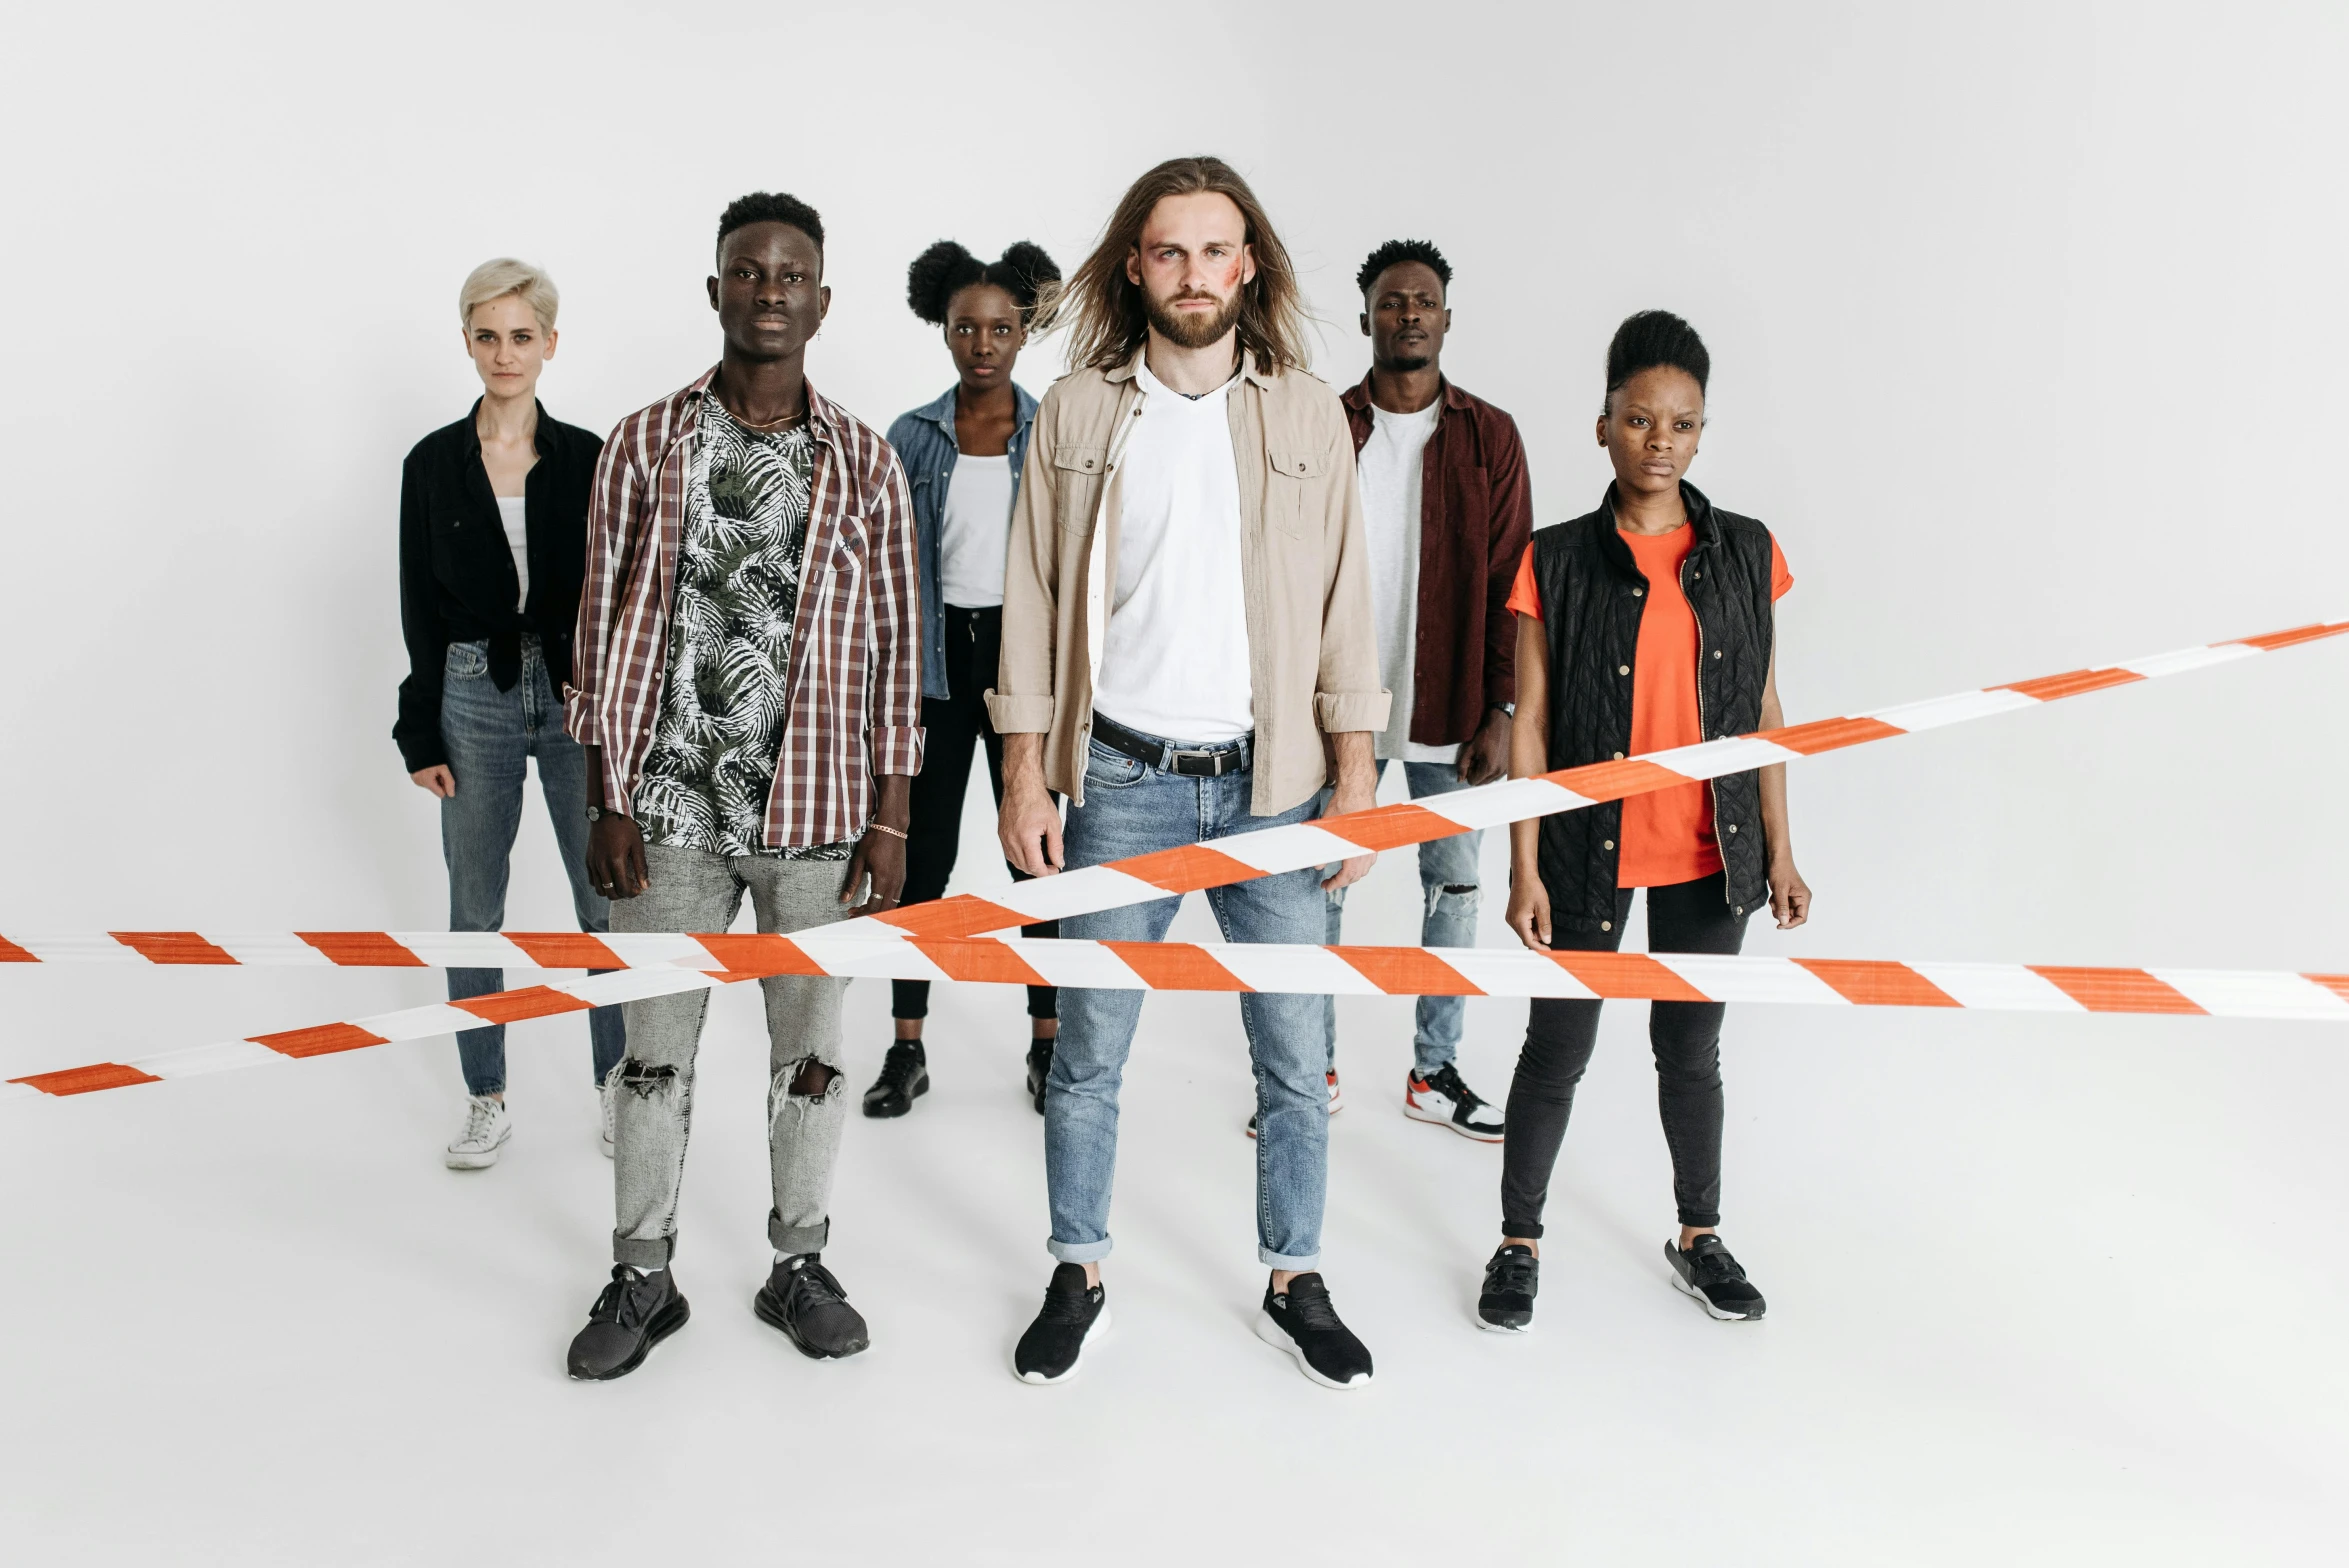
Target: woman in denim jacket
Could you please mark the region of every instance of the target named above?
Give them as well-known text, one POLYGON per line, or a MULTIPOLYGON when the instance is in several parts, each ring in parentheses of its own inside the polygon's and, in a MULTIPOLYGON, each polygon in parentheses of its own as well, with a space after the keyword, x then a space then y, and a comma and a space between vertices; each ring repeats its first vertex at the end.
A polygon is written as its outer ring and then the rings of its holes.
MULTIPOLYGON (((592 433, 548 417, 534 395, 541 371, 556 349, 557 290, 542 270, 502 257, 473 270, 459 293, 464 339, 485 390, 468 415, 419 441, 403 467, 399 549, 402 622, 411 668, 400 689, 394 736, 413 782, 438 798, 453 932, 502 929, 511 850, 522 814, 527 761, 535 761, 582 931, 604 932, 610 906, 586 878, 585 756, 565 732, 561 706, 585 561, 587 505, 601 443, 592 433)), ((468 1096, 463 1125, 444 1156, 451 1169, 493 1166, 508 1135, 503 1025, 487 1024, 456 1036, 468 1096)), ((621 1008, 607 1005, 589 1014, 593 1072, 600 1092, 625 1049, 621 1008)), ((502 989, 500 969, 450 969, 448 994, 456 1001, 502 989)), ((611 1104, 602 1104, 603 1151, 612 1154, 611 1104)))
MULTIPOLYGON (((1002 799, 1002 742, 988 721, 982 696, 996 681, 1009 522, 1037 400, 1011 379, 1041 287, 1061 276, 1048 254, 1022 241, 988 264, 954 241, 941 240, 924 251, 909 268, 909 304, 920 319, 940 328, 959 377, 956 384, 931 403, 900 416, 887 432, 909 481, 917 525, 923 616, 924 763, 913 784, 903 904, 941 897, 956 861, 963 807, 974 750, 983 747, 996 800, 1002 799)), ((928 1005, 928 981, 893 982, 895 1040, 862 1104, 868 1117, 900 1117, 929 1086, 923 1031, 928 1005)), ((1031 986, 1027 996, 1033 1035, 1027 1059, 1027 1089, 1039 1113, 1057 1025, 1054 989, 1031 986)), ((1056 935, 1054 924, 1024 927, 1030 936, 1056 935)))

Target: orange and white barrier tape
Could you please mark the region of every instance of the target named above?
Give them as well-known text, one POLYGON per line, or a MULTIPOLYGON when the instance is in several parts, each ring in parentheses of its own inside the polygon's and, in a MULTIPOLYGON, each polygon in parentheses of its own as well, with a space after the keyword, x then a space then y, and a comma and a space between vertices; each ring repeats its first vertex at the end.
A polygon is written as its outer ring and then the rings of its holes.
POLYGON ((1105 910, 1569 810, 2235 660, 2349 632, 2349 621, 2323 623, 1481 787, 1291 826, 1258 830, 1016 884, 990 900, 964 895, 786 936, 588 936, 577 933, 281 933, 211 937, 191 932, 0 936, 0 961, 614 968, 621 972, 364 1019, 21 1078, 0 1085, 0 1098, 80 1092, 339 1051, 778 973, 871 975, 1178 989, 1655 997, 1668 1000, 1784 1001, 2337 1018, 2346 996, 2340 976, 1975 965, 1883 965, 1851 961, 1526 954, 1495 950, 1434 950, 966 940, 1010 927, 1105 910), (1524 989, 1582 973, 1582 964, 1622 985, 1670 985, 1683 990, 1524 989), (1825 977, 1831 971, 1885 991, 1856 996, 1825 977), (1289 955, 1279 974, 1259 967, 1289 955), (1375 981, 1364 963, 1388 965, 1375 981))
POLYGON ((670 938, 707 946, 704 957, 306 1028, 22 1077, 0 1084, 0 1101, 83 1093, 326 1055, 493 1023, 508 1023, 771 975, 826 975, 1144 990, 1362 995, 1436 995, 1955 1008, 1989 1011, 2150 1014, 2349 1022, 2349 975, 1631 953, 988 938, 878 938, 834 928, 816 933, 670 938))

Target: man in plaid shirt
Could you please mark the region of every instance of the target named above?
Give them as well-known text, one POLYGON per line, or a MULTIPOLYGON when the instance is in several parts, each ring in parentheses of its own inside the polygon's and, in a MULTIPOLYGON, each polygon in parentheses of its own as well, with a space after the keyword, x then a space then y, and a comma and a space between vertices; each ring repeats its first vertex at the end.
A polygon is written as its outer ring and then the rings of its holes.
MULTIPOLYGON (((681 391, 623 420, 604 449, 595 482, 566 728, 588 751, 589 879, 612 899, 614 932, 724 932, 749 892, 761 931, 789 931, 893 907, 902 886, 910 780, 920 767, 920 616, 914 524, 905 477, 883 436, 817 394, 804 375, 804 352, 829 307, 819 214, 791 196, 756 192, 726 209, 708 293, 725 338, 721 364, 681 391)), ((574 1379, 624 1376, 689 1315, 670 1268, 706 992, 628 1002, 629 1055, 613 1074, 617 1222, 613 1274, 568 1353, 574 1379)), ((780 976, 763 981, 770 1042, 771 1276, 755 1309, 811 1358, 845 1357, 867 1347, 867 1326, 819 1255, 828 1237, 828 1195, 846 1109, 839 1022, 843 979, 780 976)))

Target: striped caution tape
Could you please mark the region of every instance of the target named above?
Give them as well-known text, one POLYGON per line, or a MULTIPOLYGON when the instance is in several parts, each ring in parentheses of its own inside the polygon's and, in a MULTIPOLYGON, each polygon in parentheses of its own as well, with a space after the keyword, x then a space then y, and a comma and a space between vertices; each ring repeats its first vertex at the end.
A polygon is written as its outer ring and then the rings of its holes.
MULTIPOLYGON (((2347 621, 2322 623, 1881 709, 1513 780, 1293 825, 1252 831, 1018 883, 987 898, 965 895, 927 902, 823 929, 933 938, 974 936, 1282 873, 1624 798, 2224 663, 2348 633, 2347 621)), ((407 967, 616 968, 671 961, 674 949, 639 959, 632 944, 676 939, 566 934, 324 932, 213 936, 190 931, 0 935, 0 962, 141 961, 160 964, 322 964, 407 967)))
POLYGON ((708 949, 682 961, 277 1033, 22 1077, 0 1084, 0 1100, 70 1095, 325 1055, 775 975, 862 977, 1165 991, 1471 996, 1956 1008, 1989 1011, 2148 1014, 2349 1022, 2349 974, 1514 950, 981 938, 881 938, 836 927, 812 933, 671 938, 708 949))

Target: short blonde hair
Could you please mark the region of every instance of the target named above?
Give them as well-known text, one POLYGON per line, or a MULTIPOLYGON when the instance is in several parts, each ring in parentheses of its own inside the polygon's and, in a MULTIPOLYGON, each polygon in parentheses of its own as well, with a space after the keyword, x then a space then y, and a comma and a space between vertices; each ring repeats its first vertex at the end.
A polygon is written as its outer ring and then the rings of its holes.
POLYGON ((541 269, 512 257, 500 257, 478 265, 466 278, 460 292, 461 326, 470 333, 472 311, 476 306, 510 295, 518 295, 530 306, 542 331, 554 331, 560 296, 551 278, 541 269))

